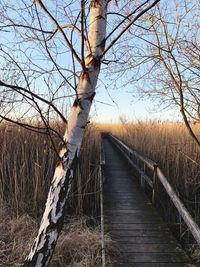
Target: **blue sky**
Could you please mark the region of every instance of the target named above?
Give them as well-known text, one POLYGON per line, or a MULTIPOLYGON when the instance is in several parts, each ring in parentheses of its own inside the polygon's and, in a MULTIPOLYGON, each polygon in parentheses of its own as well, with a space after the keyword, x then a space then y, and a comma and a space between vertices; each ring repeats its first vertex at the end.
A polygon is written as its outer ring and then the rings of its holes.
POLYGON ((178 111, 173 109, 174 110, 164 109, 161 106, 158 110, 157 103, 153 102, 150 100, 138 100, 131 94, 132 86, 127 86, 127 88, 112 90, 111 94, 112 96, 112 100, 108 95, 102 87, 99 87, 95 98, 96 100, 92 108, 91 113, 91 119, 96 121, 109 122, 118 122, 121 116, 129 120, 147 120, 151 119, 166 120, 176 120, 180 118, 178 111), (105 103, 107 104, 102 104, 98 102, 98 100, 105 103), (115 103, 112 102, 113 99, 115 103))
MULTIPOLYGON (((146 119, 177 120, 179 117, 177 110, 166 110, 162 111, 162 107, 158 109, 155 108, 156 102, 148 99, 143 100, 139 100, 134 97, 132 93, 134 86, 133 84, 124 85, 125 80, 118 80, 118 90, 114 89, 114 86, 108 85, 110 97, 101 82, 99 82, 95 99, 91 112, 91 116, 92 120, 96 120, 108 122, 115 122, 122 116, 130 120, 146 119), (103 104, 98 102, 103 102, 103 104)), ((61 49, 62 54, 55 56, 59 64, 67 69, 71 64, 71 57, 69 52, 67 52, 66 47, 61 45, 62 40, 60 41, 60 36, 56 35, 54 38, 58 45, 61 49)), ((47 70, 51 68, 52 63, 45 63, 41 61, 37 54, 39 50, 40 51, 45 50, 43 46, 38 46, 36 51, 33 44, 32 47, 28 41, 23 47, 27 52, 27 57, 31 54, 35 60, 35 62, 44 66, 47 70)), ((11 38, 10 33, 0 32, 0 37, 2 41, 6 42, 6 45, 11 46, 7 50, 16 55, 20 59, 19 53, 15 50, 13 45, 10 41, 16 42, 16 37, 14 33, 11 38), (8 43, 6 40, 7 37, 8 43)), ((44 86, 44 82, 42 85, 43 77, 39 77, 36 86, 36 91, 42 92, 44 86)), ((52 76, 50 81, 52 84, 56 81, 57 84, 53 85, 51 89, 59 84, 59 77, 58 79, 55 74, 54 77, 52 76)), ((109 85, 109 77, 104 76, 104 71, 100 76, 100 80, 102 80, 109 85)), ((42 16, 44 17, 44 27, 51 28, 45 21, 49 21, 42 12, 42 16)), ((61 90, 64 94, 68 94, 68 90, 66 87, 61 90)), ((137 40, 138 44, 142 49, 142 43, 137 40)), ((55 46, 52 50, 52 54, 54 55, 54 51, 56 51, 55 46)), ((109 25, 109 30, 112 30, 112 25, 109 25)), ((80 43, 78 42, 75 44, 80 47, 80 43)), ((18 12, 16 16, 20 19, 18 12)), ((64 101, 68 102, 67 97, 64 101)), ((53 7, 51 2, 50 7, 53 7)), ((35 21, 36 26, 38 21, 35 21)), ((22 53, 22 59, 24 57, 22 53)))

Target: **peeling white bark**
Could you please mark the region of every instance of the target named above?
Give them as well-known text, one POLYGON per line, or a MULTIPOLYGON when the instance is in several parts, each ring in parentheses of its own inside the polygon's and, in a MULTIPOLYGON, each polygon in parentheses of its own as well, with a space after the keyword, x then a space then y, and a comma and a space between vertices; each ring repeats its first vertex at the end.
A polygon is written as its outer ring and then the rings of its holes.
POLYGON ((42 267, 47 266, 51 258, 63 221, 65 205, 69 195, 73 178, 73 166, 79 154, 80 148, 82 141, 85 127, 86 127, 90 109, 95 92, 95 88, 97 83, 98 77, 100 70, 101 56, 104 50, 104 43, 106 32, 106 23, 107 1, 103 0, 91 0, 90 21, 88 39, 91 51, 88 49, 85 60, 85 65, 86 69, 82 71, 77 89, 77 97, 71 110, 67 128, 64 135, 64 140, 66 143, 66 147, 61 148, 60 155, 62 160, 56 168, 47 199, 45 210, 37 236, 24 266, 28 267, 42 267))

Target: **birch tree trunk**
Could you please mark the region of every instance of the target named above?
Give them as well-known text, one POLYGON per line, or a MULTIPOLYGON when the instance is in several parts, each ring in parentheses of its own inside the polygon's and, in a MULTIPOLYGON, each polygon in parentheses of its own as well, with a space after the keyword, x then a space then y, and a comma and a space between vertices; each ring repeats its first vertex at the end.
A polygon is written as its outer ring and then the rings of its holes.
POLYGON ((64 144, 60 152, 61 160, 57 166, 51 184, 47 200, 45 209, 39 230, 30 252, 23 266, 26 267, 46 267, 50 261, 60 232, 63 224, 64 214, 67 199, 68 199, 74 174, 74 169, 79 153, 85 128, 87 124, 90 109, 94 95, 100 69, 101 61, 101 56, 104 50, 105 44, 106 24, 107 0, 91 0, 90 21, 88 36, 89 47, 85 59, 85 67, 80 76, 79 83, 77 87, 77 96, 71 109, 70 116, 64 136, 64 144))

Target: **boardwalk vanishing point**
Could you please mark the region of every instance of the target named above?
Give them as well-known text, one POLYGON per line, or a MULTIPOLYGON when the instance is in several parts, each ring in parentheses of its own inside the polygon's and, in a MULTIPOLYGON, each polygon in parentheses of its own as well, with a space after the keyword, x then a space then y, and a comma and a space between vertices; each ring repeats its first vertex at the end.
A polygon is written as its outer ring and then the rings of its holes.
POLYGON ((134 180, 132 169, 127 167, 127 163, 117 149, 107 138, 103 138, 102 144, 103 146, 105 157, 105 168, 104 172, 105 178, 103 193, 104 203, 104 219, 106 228, 119 249, 119 255, 112 267, 177 267, 195 266, 194 265, 190 265, 191 261, 173 236, 168 228, 156 211, 152 204, 139 186, 135 178, 134 180))

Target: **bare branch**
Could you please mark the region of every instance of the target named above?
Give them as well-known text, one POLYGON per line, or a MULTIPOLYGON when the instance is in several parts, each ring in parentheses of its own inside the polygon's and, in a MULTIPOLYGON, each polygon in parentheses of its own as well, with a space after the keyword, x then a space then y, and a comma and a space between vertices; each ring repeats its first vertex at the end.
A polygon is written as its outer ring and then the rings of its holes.
POLYGON ((61 118, 63 121, 63 122, 67 123, 67 121, 60 111, 57 109, 53 103, 39 96, 31 91, 28 90, 22 87, 16 85, 12 85, 5 83, 4 82, 0 80, 0 86, 2 86, 13 89, 15 91, 20 91, 18 92, 22 91, 41 101, 52 107, 61 118))
MULTIPOLYGON (((135 17, 132 19, 131 20, 128 24, 115 38, 105 49, 103 54, 102 57, 109 51, 112 46, 113 48, 113 46, 120 38, 134 23, 143 15, 152 8, 159 2, 161 1, 159 0, 155 0, 153 3, 143 10, 135 17)), ((150 1, 147 1, 144 3, 148 2, 150 1)))
POLYGON ((78 55, 74 49, 72 45, 69 41, 67 37, 62 28, 57 21, 53 16, 48 10, 45 6, 41 0, 37 0, 34 2, 38 3, 48 16, 49 16, 56 26, 61 33, 67 45, 71 51, 74 56, 80 64, 82 67, 82 62, 78 55))

